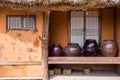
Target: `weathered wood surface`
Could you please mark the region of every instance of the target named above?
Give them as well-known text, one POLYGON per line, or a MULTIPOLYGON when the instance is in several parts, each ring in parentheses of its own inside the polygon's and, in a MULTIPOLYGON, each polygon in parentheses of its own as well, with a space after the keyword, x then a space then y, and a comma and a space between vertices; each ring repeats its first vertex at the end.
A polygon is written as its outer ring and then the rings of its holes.
POLYGON ((2 77, 4 78, 0 78, 0 80, 27 80, 25 79, 30 80, 32 79, 33 80, 38 80, 43 78, 41 77, 2 77))
POLYGON ((48 38, 49 34, 48 36, 49 32, 49 23, 50 11, 45 11, 44 16, 44 21, 43 32, 43 36, 42 49, 42 68, 43 72, 42 70, 43 80, 48 80, 48 38))
POLYGON ((48 64, 120 64, 120 57, 49 57, 48 60, 48 64))
POLYGON ((9 61, 5 62, 6 61, 0 61, 0 66, 14 66, 21 65, 19 66, 26 65, 41 65, 41 61, 23 61, 21 62, 22 61, 17 62, 19 61, 13 61, 7 62, 9 61))

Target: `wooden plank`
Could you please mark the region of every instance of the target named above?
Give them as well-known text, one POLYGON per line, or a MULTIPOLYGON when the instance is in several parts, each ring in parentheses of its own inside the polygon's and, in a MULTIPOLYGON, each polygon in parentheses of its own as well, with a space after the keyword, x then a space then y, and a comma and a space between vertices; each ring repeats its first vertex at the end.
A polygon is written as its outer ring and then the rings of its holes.
POLYGON ((15 79, 20 80, 26 79, 24 80, 29 79, 34 79, 35 80, 42 79, 42 77, 4 77, 0 78, 0 80, 17 80, 15 79))
POLYGON ((120 64, 120 57, 49 57, 48 60, 48 64, 120 64))
POLYGON ((8 62, 2 61, 0 61, 0 66, 10 66, 14 65, 12 66, 16 65, 14 66, 21 65, 19 66, 26 65, 41 65, 41 61, 8 61, 10 62, 6 61, 8 62))
POLYGON ((48 80, 48 43, 49 29, 49 21, 50 15, 50 11, 45 11, 44 16, 44 21, 43 32, 43 36, 42 49, 42 69, 43 71, 42 72, 43 80, 48 80))

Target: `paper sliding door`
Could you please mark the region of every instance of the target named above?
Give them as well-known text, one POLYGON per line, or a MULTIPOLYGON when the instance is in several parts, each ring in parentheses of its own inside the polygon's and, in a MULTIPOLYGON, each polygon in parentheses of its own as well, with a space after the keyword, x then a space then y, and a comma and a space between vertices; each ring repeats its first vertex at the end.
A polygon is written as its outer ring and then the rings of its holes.
POLYGON ((99 11, 89 11, 85 12, 81 11, 71 11, 71 29, 70 33, 71 43, 78 43, 82 48, 84 44, 84 41, 87 39, 95 39, 99 44, 99 11))
POLYGON ((84 23, 83 20, 84 22, 84 16, 83 18, 84 12, 82 11, 72 11, 71 14, 71 43, 77 43, 81 46, 83 46, 84 42, 84 37, 83 39, 84 32, 83 34, 84 25, 83 27, 84 23))

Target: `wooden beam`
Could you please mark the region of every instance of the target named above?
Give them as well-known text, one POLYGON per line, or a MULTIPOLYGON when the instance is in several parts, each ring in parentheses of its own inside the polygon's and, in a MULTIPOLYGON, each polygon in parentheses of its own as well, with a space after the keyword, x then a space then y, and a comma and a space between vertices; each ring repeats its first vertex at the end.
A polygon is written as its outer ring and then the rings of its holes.
POLYGON ((3 77, 1 78, 0 79, 1 80, 25 80, 29 79, 30 80, 30 79, 35 80, 39 80, 40 79, 41 80, 43 78, 41 77, 3 77))
POLYGON ((41 65, 41 61, 10 61, 4 62, 6 61, 0 61, 0 66, 16 66, 21 65, 19 66, 26 65, 41 65))
POLYGON ((43 71, 42 70, 43 80, 48 80, 48 42, 49 28, 49 23, 50 11, 45 11, 44 16, 44 21, 43 32, 43 36, 42 49, 42 69, 43 71))
POLYGON ((120 57, 49 57, 48 60, 48 64, 120 64, 120 57))

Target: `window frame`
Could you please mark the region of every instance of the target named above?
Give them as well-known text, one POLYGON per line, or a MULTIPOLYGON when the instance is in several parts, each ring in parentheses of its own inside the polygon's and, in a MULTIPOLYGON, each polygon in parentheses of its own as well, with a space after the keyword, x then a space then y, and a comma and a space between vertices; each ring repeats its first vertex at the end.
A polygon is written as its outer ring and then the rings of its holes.
MULTIPOLYGON (((95 9, 95 10, 88 10, 88 11, 98 11, 98 18, 99 18, 99 21, 98 21, 99 23, 98 23, 98 30, 99 30, 98 37, 99 39, 98 39, 98 44, 100 46, 100 43, 101 43, 101 30, 102 30, 102 27, 101 27, 102 21, 101 21, 101 10, 98 9, 97 10, 95 9)), ((69 16, 68 16, 68 43, 71 43, 71 13, 72 11, 69 11, 69 16)), ((86 21, 86 16, 85 13, 86 13, 86 11, 83 11, 84 15, 83 15, 84 21, 86 21)), ((85 35, 86 35, 86 32, 85 31, 82 32, 84 33, 84 36, 83 36, 84 37, 84 42, 85 42, 85 35)), ((87 25, 85 24, 86 22, 83 22, 84 25, 84 30, 86 27, 85 26, 87 25)), ((73 10, 74 11, 74 10, 73 10)), ((80 10, 81 11, 81 10, 80 10)))
POLYGON ((6 29, 9 30, 36 30, 36 21, 36 15, 7 15, 6 18, 6 29), (9 23, 10 25, 9 21, 9 17, 17 17, 15 18, 20 17, 21 17, 21 28, 10 28, 10 27, 9 23), (34 24, 35 27, 31 28, 28 28, 24 27, 24 20, 22 20, 26 17, 29 17, 27 18, 32 17, 34 18, 34 21, 35 23, 34 22, 35 26, 34 24))

